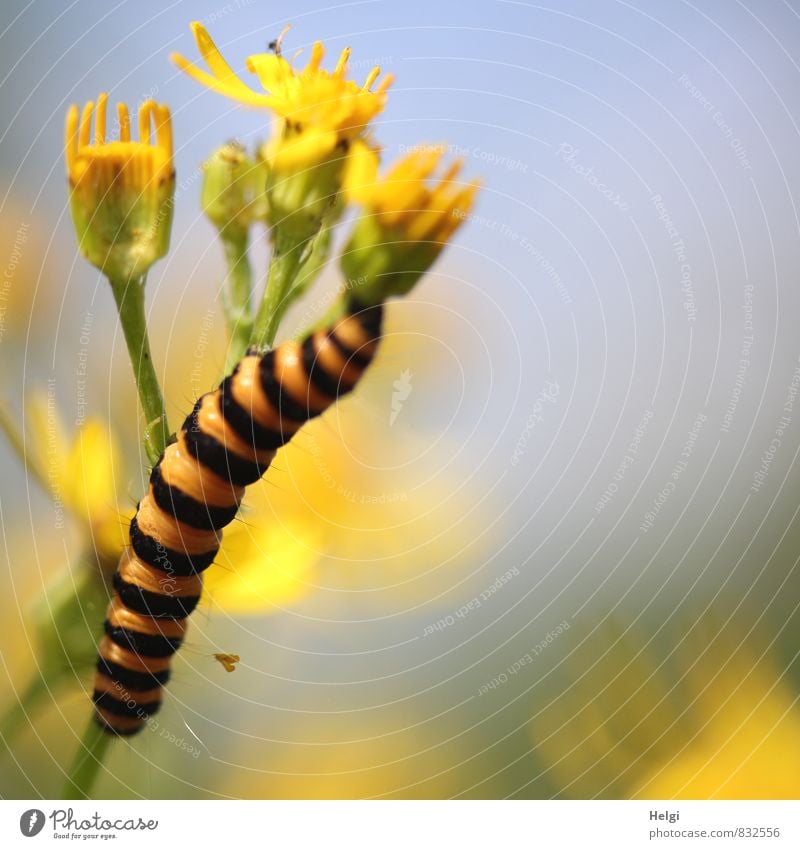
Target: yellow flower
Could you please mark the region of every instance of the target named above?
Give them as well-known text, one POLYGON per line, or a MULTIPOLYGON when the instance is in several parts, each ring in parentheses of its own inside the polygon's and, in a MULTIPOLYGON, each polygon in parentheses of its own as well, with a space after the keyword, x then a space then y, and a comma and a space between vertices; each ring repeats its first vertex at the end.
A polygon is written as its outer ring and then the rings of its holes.
POLYGON ((693 709, 703 720, 702 726, 690 741, 680 746, 646 774, 631 794, 637 799, 798 799, 800 795, 800 715, 795 694, 770 662, 761 660, 747 650, 739 650, 731 657, 718 656, 719 664, 705 664, 691 676, 693 709))
POLYGON ((57 520, 61 509, 65 509, 83 525, 99 562, 113 566, 127 541, 127 526, 133 513, 132 504, 121 504, 117 496, 117 486, 119 479, 118 448, 112 434, 98 418, 88 418, 73 434, 68 434, 52 398, 50 394, 33 396, 26 405, 28 436, 25 452, 28 465, 34 469, 55 503, 57 520))
POLYGON ((204 592, 210 605, 234 615, 250 615, 277 612, 308 594, 315 587, 315 568, 319 560, 323 536, 317 526, 290 515, 279 515, 270 500, 270 487, 260 484, 250 488, 238 520, 225 530, 221 547, 213 567, 204 573, 204 592))
POLYGON ((206 87, 249 106, 269 109, 283 121, 283 128, 293 139, 285 156, 296 159, 300 157, 307 162, 320 160, 329 154, 339 142, 351 140, 361 135, 367 124, 384 108, 387 90, 393 80, 391 74, 384 77, 373 92, 371 88, 381 74, 379 67, 373 67, 362 85, 346 78, 350 49, 343 50, 333 72, 321 68, 325 51, 321 42, 314 42, 309 63, 299 71, 277 53, 254 54, 246 58, 246 69, 257 76, 264 92, 255 91, 240 80, 223 57, 206 30, 199 22, 193 22, 191 26, 198 48, 211 73, 205 72, 178 53, 172 54, 172 60, 191 77, 206 87))
POLYGON ((800 715, 794 694, 766 653, 755 650, 758 637, 740 623, 731 627, 731 635, 720 631, 711 623, 699 622, 665 661, 644 648, 643 634, 599 630, 591 640, 585 639, 564 660, 573 674, 557 696, 538 711, 529 728, 537 751, 560 795, 575 798, 712 799, 796 799, 800 794, 800 715), (747 648, 741 645, 739 633, 750 633, 747 648))
POLYGON ((171 226, 174 184, 173 145, 170 113, 166 106, 147 101, 139 109, 139 141, 132 141, 129 111, 125 104, 118 103, 119 141, 106 141, 107 94, 101 93, 96 104, 88 102, 81 112, 76 104, 68 110, 65 132, 65 149, 67 172, 71 188, 70 204, 81 253, 110 278, 126 280, 143 274, 150 266, 167 252, 171 226), (95 118, 94 142, 90 137, 93 113, 95 118), (151 125, 155 132, 155 142, 151 144, 151 125))
POLYGON ((442 145, 424 145, 400 159, 382 179, 378 174, 379 156, 377 151, 361 141, 352 146, 344 173, 344 192, 347 199, 362 206, 367 214, 360 217, 342 257, 342 269, 351 287, 357 285, 361 300, 372 303, 391 295, 404 294, 432 264, 461 223, 468 218, 479 184, 475 181, 465 183, 457 179, 463 163, 456 161, 447 166, 438 178, 429 182, 441 165, 445 150, 442 145))

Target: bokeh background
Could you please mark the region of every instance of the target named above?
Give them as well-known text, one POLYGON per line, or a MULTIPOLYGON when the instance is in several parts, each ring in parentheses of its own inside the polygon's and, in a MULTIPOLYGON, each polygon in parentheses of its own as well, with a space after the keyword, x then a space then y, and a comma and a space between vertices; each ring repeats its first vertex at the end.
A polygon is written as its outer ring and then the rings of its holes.
MULTIPOLYGON (((170 51, 196 55, 187 22, 202 20, 237 71, 291 22, 286 54, 322 38, 332 54, 351 44, 356 77, 377 63, 398 77, 376 131, 389 159, 425 141, 446 141, 484 185, 478 205, 441 262, 409 299, 390 307, 388 344, 356 396, 315 424, 270 472, 236 530, 241 552, 193 622, 155 731, 116 746, 97 785, 98 797, 254 797, 797 797, 800 792, 798 612, 800 397, 799 160, 800 6, 795 0, 483 2, 260 0, 95 4, 4 1, 0 14, 0 344, 2 409, 54 477, 43 491, 9 446, 0 446, 0 490, 3 741, 0 796, 56 797, 87 717, 92 645, 102 613, 102 599, 53 629, 53 611, 80 579, 85 538, 63 502, 76 470, 58 471, 57 428, 92 449, 79 474, 97 472, 109 516, 129 513, 145 486, 135 394, 110 292, 98 273, 77 257, 67 208, 61 133, 66 109, 103 91, 135 105, 150 95, 172 107, 176 140, 177 198, 171 253, 149 274, 148 301, 154 352, 175 424, 216 378, 225 355, 219 293, 225 265, 213 229, 199 212, 200 163, 231 136, 253 145, 268 133, 268 118, 201 89, 169 64, 170 51), (393 383, 408 368, 412 390, 390 425, 393 383), (108 484, 111 448, 100 438, 83 442, 89 423, 109 430, 116 441, 114 476, 108 484), (41 672, 46 685, 30 711, 17 706, 41 672), (51 649, 68 631, 87 661, 51 649), (243 658, 231 675, 212 656, 223 650, 243 658)), ((285 323, 284 338, 318 316, 338 281, 335 264, 285 323)), ((260 276, 266 267, 266 237, 261 233, 253 258, 260 276)))

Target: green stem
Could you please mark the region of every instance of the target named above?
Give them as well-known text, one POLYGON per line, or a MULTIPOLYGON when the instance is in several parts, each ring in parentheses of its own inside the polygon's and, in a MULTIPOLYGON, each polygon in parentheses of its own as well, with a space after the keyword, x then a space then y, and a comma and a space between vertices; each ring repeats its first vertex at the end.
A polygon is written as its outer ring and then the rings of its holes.
POLYGON ((244 230, 221 233, 228 269, 223 302, 230 342, 225 367, 226 376, 244 354, 248 346, 253 328, 253 317, 251 303, 252 271, 248 256, 248 232, 244 230))
POLYGON ((78 750, 72 763, 62 793, 62 798, 66 800, 88 799, 111 742, 115 738, 100 727, 92 716, 81 740, 78 750))
POLYGON ((12 740, 26 721, 30 721, 30 715, 39 705, 42 699, 49 691, 48 687, 43 677, 37 672, 15 704, 5 713, 0 723, 0 740, 6 750, 10 750, 12 740))
POLYGON ((144 300, 144 277, 130 280, 110 280, 132 364, 140 401, 145 417, 146 423, 143 441, 145 450, 151 463, 155 464, 168 443, 169 429, 162 394, 152 361, 145 317, 144 300))
POLYGON ((289 245, 283 244, 284 240, 278 234, 271 260, 265 293, 257 314, 250 342, 258 351, 266 351, 273 345, 281 319, 292 300, 289 296, 299 270, 307 258, 308 241, 301 244, 293 243, 289 245))

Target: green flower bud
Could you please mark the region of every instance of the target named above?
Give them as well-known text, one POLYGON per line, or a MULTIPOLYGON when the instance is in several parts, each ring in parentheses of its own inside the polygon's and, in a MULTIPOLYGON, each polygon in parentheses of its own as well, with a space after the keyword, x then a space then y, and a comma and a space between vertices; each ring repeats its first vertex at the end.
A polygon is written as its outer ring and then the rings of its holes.
POLYGON ((261 156, 255 161, 249 157, 241 144, 232 141, 220 147, 207 161, 204 166, 201 202, 204 212, 221 233, 229 229, 245 233, 253 222, 266 218, 266 191, 267 169, 261 156))

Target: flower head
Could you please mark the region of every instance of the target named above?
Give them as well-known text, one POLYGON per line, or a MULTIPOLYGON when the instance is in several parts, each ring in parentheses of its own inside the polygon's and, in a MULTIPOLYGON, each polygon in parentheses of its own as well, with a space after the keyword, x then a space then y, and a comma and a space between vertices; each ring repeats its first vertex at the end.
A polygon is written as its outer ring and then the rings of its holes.
MULTIPOLYGON (((387 90, 393 80, 391 75, 385 75, 374 91, 370 90, 382 72, 377 66, 372 69, 362 85, 346 78, 350 49, 343 50, 333 71, 326 71, 321 66, 325 51, 321 42, 314 42, 309 63, 300 71, 278 53, 253 54, 246 59, 247 70, 256 75, 265 92, 255 91, 240 80, 221 54, 206 30, 198 21, 191 25, 198 48, 210 72, 204 71, 178 53, 170 57, 183 70, 202 85, 249 106, 269 109, 283 121, 282 128, 293 136, 294 157, 303 156, 312 161, 330 153, 341 140, 349 141, 361 135, 367 124, 384 108, 387 90)), ((292 155, 283 150, 284 157, 292 155)))
POLYGON ((107 95, 101 92, 96 105, 89 101, 81 110, 74 104, 67 113, 65 136, 66 167, 71 189, 70 204, 81 252, 89 261, 113 279, 125 279, 142 274, 167 251, 171 226, 174 181, 172 132, 170 114, 166 106, 147 101, 139 109, 139 141, 131 140, 131 123, 127 105, 118 103, 119 141, 106 140, 107 95), (95 119, 94 140, 91 134, 92 115, 95 119), (151 143, 151 127, 156 139, 151 143))
POLYGON ((358 220, 349 243, 342 256, 342 268, 351 285, 358 281, 358 298, 366 303, 374 303, 391 295, 404 294, 432 264, 458 227, 469 216, 479 184, 475 182, 464 183, 457 179, 463 163, 457 160, 445 168, 438 178, 430 181, 441 165, 445 150, 442 145, 422 146, 400 159, 382 179, 378 174, 379 156, 376 150, 361 142, 352 147, 345 173, 344 191, 347 199, 361 206, 366 213, 358 220))
POLYGON ((125 529, 133 512, 129 504, 120 502, 117 493, 117 484, 120 478, 119 450, 114 435, 99 418, 88 417, 79 428, 70 433, 52 399, 44 394, 36 394, 25 403, 28 437, 24 446, 24 459, 29 468, 34 470, 38 479, 47 485, 56 507, 56 517, 64 507, 84 528, 85 536, 99 561, 106 566, 115 563, 126 541, 125 529))

